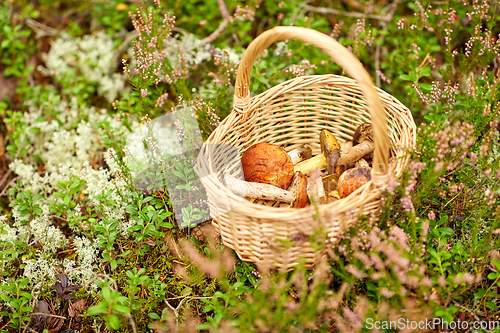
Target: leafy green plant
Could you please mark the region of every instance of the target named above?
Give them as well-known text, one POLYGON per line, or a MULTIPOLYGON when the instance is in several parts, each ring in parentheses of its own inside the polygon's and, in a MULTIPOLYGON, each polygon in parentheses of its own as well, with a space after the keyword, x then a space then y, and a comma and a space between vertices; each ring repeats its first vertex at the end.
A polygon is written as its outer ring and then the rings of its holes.
POLYGON ((0 298, 11 307, 11 311, 2 311, 0 314, 9 318, 8 326, 17 329, 21 330, 24 325, 22 324, 31 320, 27 314, 34 309, 27 304, 33 299, 33 295, 29 292, 24 290, 30 281, 26 278, 22 278, 20 279, 11 279, 7 280, 7 283, 0 286, 1 289, 0 298))
MULTIPOLYGON (((31 30, 27 29, 21 24, 12 24, 12 20, 9 14, 8 4, 4 3, 0 5, 0 24, 2 28, 0 32, 0 62, 3 66, 3 76, 8 77, 12 76, 19 77, 27 77, 29 73, 33 70, 33 66, 26 66, 27 62, 36 50, 36 45, 34 39, 30 38, 31 34, 31 30)), ((36 18, 40 13, 31 6, 26 7, 21 15, 23 17, 29 17, 36 18)))
POLYGON ((90 307, 87 311, 88 315, 92 315, 105 314, 105 319, 106 325, 108 329, 113 329, 118 330, 121 326, 120 315, 126 314, 130 314, 130 308, 126 306, 128 300, 127 297, 121 295, 118 291, 111 289, 108 287, 103 287, 100 293, 102 299, 97 305, 90 307))
POLYGON ((29 214, 30 216, 30 222, 35 216, 44 213, 39 204, 35 204, 35 202, 41 199, 43 195, 39 194, 32 196, 30 189, 28 190, 17 193, 16 198, 17 200, 9 204, 9 207, 13 207, 17 206, 21 216, 25 216, 29 214))

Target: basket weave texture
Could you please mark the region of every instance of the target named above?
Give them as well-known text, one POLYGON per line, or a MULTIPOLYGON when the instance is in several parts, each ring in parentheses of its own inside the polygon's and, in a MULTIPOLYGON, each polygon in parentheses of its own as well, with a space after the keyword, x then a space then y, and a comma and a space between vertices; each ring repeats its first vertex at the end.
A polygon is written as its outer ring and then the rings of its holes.
POLYGON ((306 265, 309 269, 324 252, 320 249, 313 249, 308 236, 313 234, 315 227, 322 225, 330 241, 334 242, 342 231, 357 221, 357 215, 376 215, 381 205, 381 195, 389 183, 390 175, 398 180, 409 161, 404 149, 416 144, 416 127, 409 109, 389 94, 375 87, 369 75, 358 60, 344 47, 333 38, 312 29, 296 27, 276 27, 261 34, 248 46, 238 67, 233 110, 208 138, 203 147, 195 167, 196 173, 206 175, 201 180, 207 192, 213 223, 225 245, 235 250, 240 259, 256 263, 269 262, 273 268, 289 270, 299 263, 300 257, 304 257, 306 265), (289 151, 305 143, 311 144, 314 154, 320 153, 319 134, 321 130, 328 129, 341 141, 350 141, 357 126, 364 122, 373 122, 375 148, 371 181, 346 198, 324 205, 289 210, 287 203, 259 200, 243 200, 228 190, 214 167, 214 161, 221 158, 207 147, 223 144, 236 147, 240 155, 253 144, 263 142, 277 144, 289 151), (258 54, 273 43, 291 39, 299 40, 319 48, 326 53, 354 79, 333 75, 302 76, 282 83, 250 99, 249 90, 251 70, 258 54), (291 246, 283 247, 281 240, 290 240, 291 246))

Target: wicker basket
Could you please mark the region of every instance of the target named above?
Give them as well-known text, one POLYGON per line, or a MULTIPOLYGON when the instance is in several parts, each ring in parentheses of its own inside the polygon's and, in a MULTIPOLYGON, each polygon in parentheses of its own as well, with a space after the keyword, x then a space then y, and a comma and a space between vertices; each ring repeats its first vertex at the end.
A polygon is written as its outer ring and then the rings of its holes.
POLYGON ((370 215, 378 213, 382 193, 388 184, 390 174, 399 179, 408 161, 403 149, 416 143, 416 127, 410 110, 389 94, 373 86, 372 80, 359 61, 345 48, 333 38, 311 29, 296 27, 276 27, 261 34, 249 45, 238 67, 233 110, 205 142, 195 168, 198 174, 206 175, 201 180, 207 192, 213 224, 220 234, 224 244, 235 250, 241 260, 257 263, 270 260, 274 268, 289 270, 299 263, 299 257, 305 257, 306 267, 312 267, 323 251, 315 251, 309 241, 309 236, 321 220, 329 240, 333 242, 345 228, 356 222, 358 214, 370 215), (266 142, 283 146, 288 151, 306 143, 311 145, 315 154, 320 153, 319 132, 326 128, 342 141, 351 140, 355 128, 361 123, 370 121, 374 125, 375 148, 371 181, 346 198, 328 204, 298 209, 289 209, 286 203, 257 200, 243 200, 224 187, 220 173, 214 166, 214 160, 220 160, 221 153, 216 154, 207 147, 224 144, 237 148, 240 156, 249 146, 259 142, 266 142), (251 70, 258 54, 273 43, 290 39, 299 40, 317 47, 326 53, 354 79, 333 75, 302 76, 282 83, 250 99, 249 87, 251 70), (288 240, 286 248, 279 240, 288 240))

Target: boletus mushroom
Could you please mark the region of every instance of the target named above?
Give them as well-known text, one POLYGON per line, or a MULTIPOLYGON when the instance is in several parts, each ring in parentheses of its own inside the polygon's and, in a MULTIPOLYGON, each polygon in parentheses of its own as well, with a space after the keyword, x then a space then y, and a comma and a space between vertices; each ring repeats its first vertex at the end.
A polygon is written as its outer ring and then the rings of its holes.
POLYGON ((308 206, 309 202, 307 190, 307 180, 304 174, 300 172, 296 172, 293 178, 292 186, 293 198, 290 204, 290 208, 302 208, 308 206))
POLYGON ((374 151, 373 132, 371 123, 362 123, 356 130, 354 135, 355 139, 352 144, 344 144, 340 145, 332 133, 327 130, 323 130, 320 134, 320 139, 322 154, 313 157, 307 160, 301 162, 295 165, 294 170, 303 172, 305 175, 317 169, 322 170, 327 169, 329 174, 336 173, 340 175, 354 163, 365 156, 369 156, 374 151))
POLYGON ((352 147, 344 150, 342 150, 342 156, 338 163, 340 165, 345 164, 349 164, 359 160, 361 157, 366 159, 370 157, 374 150, 374 139, 373 128, 371 123, 363 123, 357 127, 353 136, 352 143, 352 147))
POLYGON ((320 133, 320 145, 322 153, 311 158, 307 160, 301 162, 295 165, 294 169, 296 172, 299 171, 307 175, 308 174, 315 170, 321 170, 326 168, 330 174, 331 173, 340 157, 340 145, 334 135, 330 131, 326 130, 322 130, 320 133))
POLYGON ((363 167, 357 167, 350 169, 346 170, 340 177, 338 181, 338 192, 341 198, 345 198, 359 188, 371 180, 371 167, 361 166, 363 167))
POLYGON ((283 148, 277 146, 269 143, 258 143, 248 148, 243 155, 241 159, 242 166, 245 180, 249 182, 263 183, 276 186, 282 189, 286 189, 290 185, 294 172, 294 166, 292 160, 283 148))
POLYGON ((312 156, 312 149, 308 144, 304 144, 286 153, 290 156, 290 157, 292 161, 292 164, 295 165, 300 162, 311 158, 312 156))
POLYGON ((251 199, 269 200, 273 201, 290 202, 290 208, 300 208, 305 207, 309 204, 306 186, 306 176, 299 172, 298 171, 293 178, 293 181, 291 186, 291 190, 285 190, 272 185, 262 183, 250 182, 244 181, 227 174, 224 177, 226 185, 232 192, 239 196, 251 199))

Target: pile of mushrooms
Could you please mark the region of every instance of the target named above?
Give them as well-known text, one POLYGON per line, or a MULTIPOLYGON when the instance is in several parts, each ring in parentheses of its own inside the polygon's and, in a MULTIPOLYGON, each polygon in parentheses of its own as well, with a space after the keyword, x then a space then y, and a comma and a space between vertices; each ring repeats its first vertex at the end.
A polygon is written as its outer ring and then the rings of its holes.
POLYGON ((259 143, 247 148, 241 159, 244 177, 244 181, 225 174, 226 185, 234 194, 251 199, 271 200, 290 203, 290 208, 300 208, 308 206, 310 202, 321 204, 330 202, 344 198, 366 183, 371 180, 371 167, 368 161, 372 160, 374 148, 372 123, 362 123, 356 130, 351 141, 340 144, 333 134, 327 130, 322 130, 319 137, 321 150, 321 154, 312 157, 312 148, 308 145, 303 145, 287 153, 284 149, 276 145, 268 143, 259 143))

